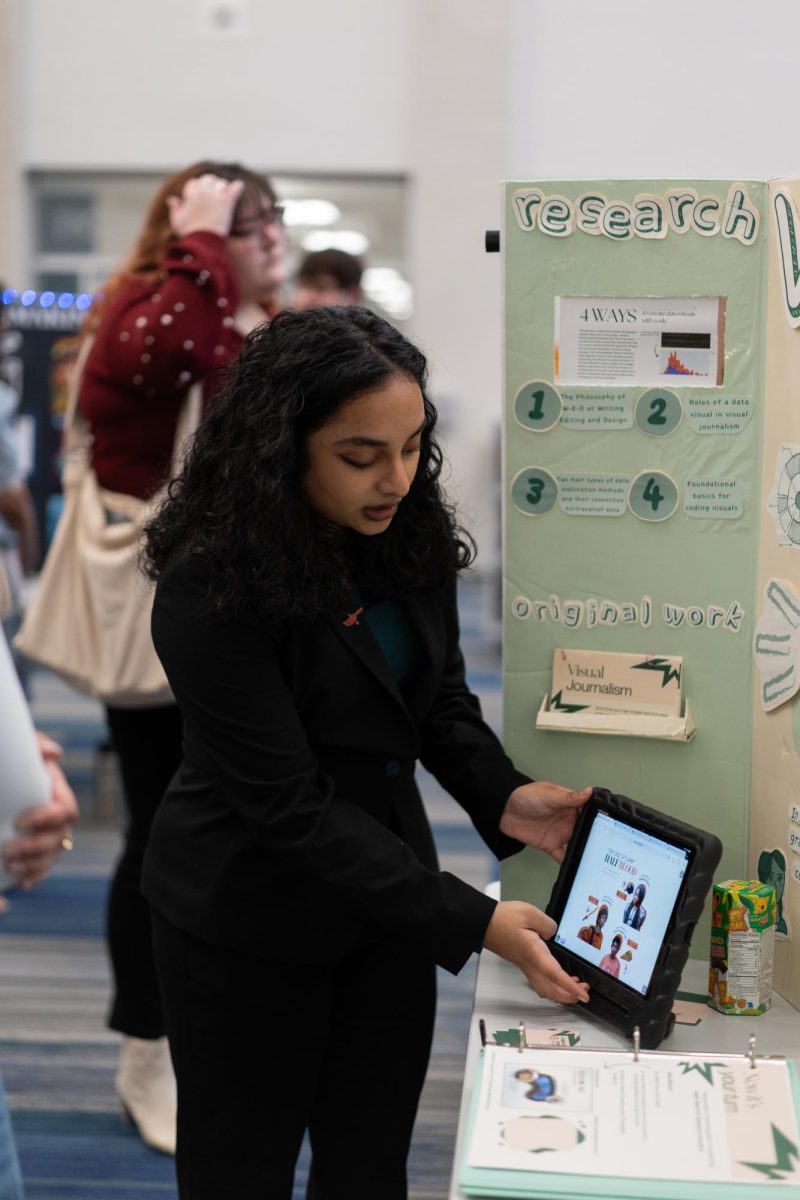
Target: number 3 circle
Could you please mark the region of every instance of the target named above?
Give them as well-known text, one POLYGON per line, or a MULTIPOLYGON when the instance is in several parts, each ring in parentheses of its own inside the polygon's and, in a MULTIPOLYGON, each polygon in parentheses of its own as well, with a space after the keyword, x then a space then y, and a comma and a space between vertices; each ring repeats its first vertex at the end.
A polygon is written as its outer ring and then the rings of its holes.
POLYGON ((644 471, 635 477, 630 486, 628 498, 628 505, 632 513, 639 519, 650 522, 662 521, 671 517, 677 508, 679 496, 677 485, 668 475, 658 471, 644 471))
POLYGON ((514 507, 522 514, 528 516, 540 516, 551 510, 555 504, 558 494, 558 486, 554 477, 545 469, 538 467, 527 467, 517 473, 512 482, 511 489, 511 497, 514 507))

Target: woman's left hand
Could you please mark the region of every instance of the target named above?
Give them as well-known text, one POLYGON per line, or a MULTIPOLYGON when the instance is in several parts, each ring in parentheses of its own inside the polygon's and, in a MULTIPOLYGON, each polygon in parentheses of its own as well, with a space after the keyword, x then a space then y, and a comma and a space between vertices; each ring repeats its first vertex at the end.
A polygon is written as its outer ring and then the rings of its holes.
POLYGON ((592 795, 592 787, 576 792, 548 781, 535 781, 517 788, 510 794, 499 823, 500 831, 506 835, 546 852, 557 862, 563 862, 564 848, 570 837, 579 811, 592 795))
POLYGON ((37 735, 40 750, 50 779, 51 793, 49 802, 30 809, 21 814, 16 823, 16 836, 2 847, 3 860, 19 887, 29 888, 40 882, 47 874, 61 850, 71 843, 72 826, 79 816, 76 799, 58 763, 61 753, 61 747, 41 733, 37 735))

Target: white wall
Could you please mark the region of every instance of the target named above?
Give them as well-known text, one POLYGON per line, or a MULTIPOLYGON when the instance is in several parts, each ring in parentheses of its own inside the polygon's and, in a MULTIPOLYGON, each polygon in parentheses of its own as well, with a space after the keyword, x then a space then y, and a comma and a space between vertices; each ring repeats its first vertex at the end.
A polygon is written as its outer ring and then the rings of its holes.
POLYGON ((19 169, 22 114, 20 91, 20 57, 17 52, 19 41, 19 15, 16 5, 8 0, 0 0, 0 279, 5 283, 12 283, 21 277, 24 268, 27 225, 24 207, 24 181, 19 169))
POLYGON ((760 178, 797 174, 800 164, 796 116, 800 38, 800 5, 792 0, 672 0, 668 3, 616 0, 613 5, 582 0, 511 0, 511 44, 509 178, 529 179, 645 177, 760 178))
POLYGON ((403 170, 406 164, 404 109, 407 83, 404 76, 406 4, 361 0, 234 0, 245 16, 243 36, 207 38, 201 31, 208 0, 0 0, 17 3, 23 31, 25 107, 22 153, 27 168, 173 168, 203 156, 237 158, 275 171, 388 172, 403 170))
POLYGON ((453 471, 447 484, 479 546, 478 568, 489 568, 499 563, 499 498, 497 487, 501 401, 501 258, 484 252, 484 230, 500 225, 501 181, 505 173, 507 128, 507 0, 415 0, 411 7, 409 126, 414 183, 411 205, 412 272, 418 294, 412 331, 431 358, 433 392, 441 411, 445 449, 453 471))

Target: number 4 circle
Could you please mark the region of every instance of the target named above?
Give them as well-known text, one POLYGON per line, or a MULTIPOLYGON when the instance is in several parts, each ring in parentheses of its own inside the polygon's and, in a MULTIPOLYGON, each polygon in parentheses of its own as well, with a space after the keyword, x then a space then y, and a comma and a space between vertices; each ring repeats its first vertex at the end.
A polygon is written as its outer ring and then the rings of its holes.
POLYGON ((679 496, 677 485, 668 475, 658 471, 645 471, 635 477, 631 484, 628 499, 629 508, 635 516, 644 521, 653 522, 663 521, 671 517, 677 508, 679 496))

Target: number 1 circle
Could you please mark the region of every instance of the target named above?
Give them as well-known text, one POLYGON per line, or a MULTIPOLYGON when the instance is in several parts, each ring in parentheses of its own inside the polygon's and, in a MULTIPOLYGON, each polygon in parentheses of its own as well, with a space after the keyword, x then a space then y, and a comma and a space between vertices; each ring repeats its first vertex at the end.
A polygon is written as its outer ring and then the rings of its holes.
POLYGON ((555 427, 560 420, 562 412, 562 401, 559 392, 550 384, 545 381, 534 381, 524 385, 516 395, 514 405, 514 413, 517 423, 526 429, 536 432, 546 432, 555 427))

